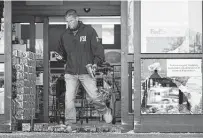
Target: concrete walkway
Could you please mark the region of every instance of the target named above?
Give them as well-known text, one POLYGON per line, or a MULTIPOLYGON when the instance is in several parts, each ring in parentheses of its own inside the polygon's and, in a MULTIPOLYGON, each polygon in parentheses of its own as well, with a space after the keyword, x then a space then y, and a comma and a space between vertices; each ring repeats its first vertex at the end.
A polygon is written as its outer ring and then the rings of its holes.
POLYGON ((16 132, 12 133, 0 133, 0 138, 203 138, 203 133, 136 133, 136 134, 132 132, 119 134, 113 133, 59 133, 41 132, 16 132))

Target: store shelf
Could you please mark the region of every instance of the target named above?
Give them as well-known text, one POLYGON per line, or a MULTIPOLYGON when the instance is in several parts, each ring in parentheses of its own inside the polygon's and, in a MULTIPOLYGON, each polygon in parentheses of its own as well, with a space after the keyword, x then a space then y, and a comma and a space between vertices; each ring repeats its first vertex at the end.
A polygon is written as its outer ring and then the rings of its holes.
POLYGON ((36 67, 36 71, 44 71, 44 67, 36 67))

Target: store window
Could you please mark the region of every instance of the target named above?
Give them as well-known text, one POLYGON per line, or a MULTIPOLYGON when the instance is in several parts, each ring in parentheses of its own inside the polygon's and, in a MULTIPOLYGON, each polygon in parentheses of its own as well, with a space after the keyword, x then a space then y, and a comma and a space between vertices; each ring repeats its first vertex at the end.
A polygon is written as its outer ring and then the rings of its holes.
MULTIPOLYGON (((141 63, 138 67, 142 67, 139 70, 135 68, 135 72, 139 72, 141 80, 134 82, 134 76, 132 73, 132 90, 135 84, 141 87, 136 89, 141 91, 140 104, 141 102, 141 114, 202 114, 202 1, 142 1, 140 13, 141 15, 141 21, 140 26, 135 26, 141 28, 140 40, 141 43, 140 48, 135 47, 140 50, 138 55, 135 55, 141 63), (163 55, 162 53, 168 53, 163 55)), ((132 110, 136 110, 134 104, 134 98, 137 91, 132 94, 132 110)), ((134 49, 130 49, 129 53, 134 53, 134 49)))
POLYGON ((0 54, 4 54, 4 18, 0 18, 1 21, 0 26, 0 54))
MULTIPOLYGON (((134 70, 140 74, 141 82, 132 82, 132 86, 139 83, 141 95, 140 101, 141 105, 141 114, 202 114, 202 2, 200 1, 149 1, 141 1, 141 28, 140 41, 141 41, 139 58, 141 63, 140 66, 140 70, 134 70), (162 53, 168 53, 163 55, 162 53)), ((132 96, 132 108, 134 108, 134 93, 132 96)), ((129 53, 134 53, 133 48, 129 53)))
POLYGON ((141 113, 144 114, 202 114, 202 59, 141 59, 141 113))
POLYGON ((162 1, 145 1, 141 3, 141 53, 202 53, 202 2, 200 1, 162 1))
POLYGON ((0 114, 4 114, 4 63, 0 63, 0 114))

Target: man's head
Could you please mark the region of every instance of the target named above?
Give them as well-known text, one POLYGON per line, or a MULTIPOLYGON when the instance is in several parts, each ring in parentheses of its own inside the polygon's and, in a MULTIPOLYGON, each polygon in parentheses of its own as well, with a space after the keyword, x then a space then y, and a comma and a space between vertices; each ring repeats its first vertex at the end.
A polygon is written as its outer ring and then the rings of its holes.
POLYGON ((65 15, 65 19, 68 24, 68 28, 71 28, 69 29, 74 30, 78 25, 78 20, 79 20, 76 10, 72 9, 71 9, 67 11, 65 15))

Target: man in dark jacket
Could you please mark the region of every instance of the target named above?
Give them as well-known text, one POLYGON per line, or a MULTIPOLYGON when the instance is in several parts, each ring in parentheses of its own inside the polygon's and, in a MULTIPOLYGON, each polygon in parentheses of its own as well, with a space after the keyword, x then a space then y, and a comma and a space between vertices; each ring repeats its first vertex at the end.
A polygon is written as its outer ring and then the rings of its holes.
POLYGON ((76 10, 71 9, 66 12, 65 19, 67 23, 68 27, 62 34, 60 38, 58 49, 58 53, 63 60, 66 61, 65 72, 66 89, 65 100, 65 124, 68 125, 76 122, 76 112, 74 104, 74 100, 79 86, 79 81, 82 84, 92 101, 94 105, 98 112, 104 115, 104 120, 108 123, 112 122, 112 117, 110 109, 108 109, 104 101, 103 102, 101 96, 98 92, 96 85, 96 80, 89 75, 86 68, 86 64, 92 64, 95 69, 98 65, 104 62, 104 51, 103 47, 99 41, 99 39, 95 29, 88 25, 83 24, 79 19, 76 10))

